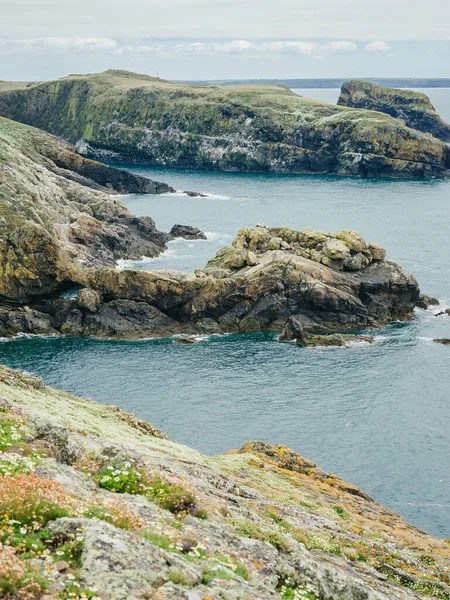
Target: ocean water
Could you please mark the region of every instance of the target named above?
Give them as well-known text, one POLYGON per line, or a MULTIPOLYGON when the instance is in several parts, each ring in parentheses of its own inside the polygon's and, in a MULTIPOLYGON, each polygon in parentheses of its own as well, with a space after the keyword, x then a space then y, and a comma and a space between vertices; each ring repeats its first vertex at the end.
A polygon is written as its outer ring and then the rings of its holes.
MULTIPOLYGON (((362 487, 377 500, 393 508, 417 526, 440 537, 450 537, 450 348, 433 343, 433 337, 450 337, 450 317, 435 317, 436 310, 417 310, 411 323, 397 323, 377 332, 375 344, 343 349, 304 349, 276 342, 274 334, 227 335, 207 338, 197 345, 179 345, 170 340, 123 342, 70 338, 20 338, 0 344, 0 362, 40 375, 49 384, 99 401, 112 402, 161 428, 173 438, 211 455, 238 447, 251 438, 285 444, 334 473, 362 487)), ((208 241, 175 240, 161 257, 120 265, 148 269, 193 269, 204 266, 217 249, 230 242, 240 227, 261 223, 301 228, 309 225, 329 232, 349 227, 362 233, 367 240, 386 246, 389 258, 398 261, 417 277, 423 291, 440 298, 443 307, 450 306, 450 182, 441 180, 417 181, 362 180, 336 177, 223 174, 139 167, 133 170, 172 184, 180 193, 162 196, 125 196, 123 200, 137 215, 152 215, 160 229, 167 230, 175 223, 196 225, 207 233, 208 241), (182 190, 195 190, 209 194, 207 198, 188 198, 182 190)))

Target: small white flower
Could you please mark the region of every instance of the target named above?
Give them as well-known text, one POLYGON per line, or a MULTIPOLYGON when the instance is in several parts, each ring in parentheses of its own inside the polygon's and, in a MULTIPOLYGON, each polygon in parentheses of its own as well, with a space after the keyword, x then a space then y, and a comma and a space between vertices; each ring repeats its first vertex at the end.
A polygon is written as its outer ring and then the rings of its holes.
POLYGON ((25 527, 21 527, 19 530, 22 535, 25 535, 27 532, 27 528, 25 527))

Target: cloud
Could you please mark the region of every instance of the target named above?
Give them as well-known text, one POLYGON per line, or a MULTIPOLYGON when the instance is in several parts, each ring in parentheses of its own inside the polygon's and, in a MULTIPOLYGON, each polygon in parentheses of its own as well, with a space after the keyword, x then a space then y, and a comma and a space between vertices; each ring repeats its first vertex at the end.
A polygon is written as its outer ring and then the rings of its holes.
POLYGON ((382 41, 375 41, 367 44, 363 49, 367 52, 374 53, 380 55, 393 55, 390 46, 386 42, 382 41))
POLYGON ((168 58, 176 57, 215 56, 244 56, 256 58, 264 57, 301 55, 313 58, 322 58, 330 54, 355 52, 359 49, 356 43, 348 41, 334 41, 326 43, 319 43, 311 41, 276 41, 254 42, 247 40, 233 40, 222 42, 193 42, 185 44, 171 44, 167 43, 126 45, 120 46, 114 52, 119 55, 153 55, 168 58))
POLYGON ((118 45, 116 40, 109 38, 87 37, 78 37, 65 36, 61 37, 48 37, 25 39, 5 40, 1 43, 0 47, 7 50, 26 51, 24 52, 49 51, 90 51, 108 51, 115 50, 118 45))

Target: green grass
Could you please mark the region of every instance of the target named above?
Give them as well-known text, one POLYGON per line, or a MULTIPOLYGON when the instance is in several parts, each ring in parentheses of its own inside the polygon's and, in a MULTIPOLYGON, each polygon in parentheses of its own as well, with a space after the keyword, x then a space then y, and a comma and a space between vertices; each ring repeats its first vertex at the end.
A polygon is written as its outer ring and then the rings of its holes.
POLYGON ((159 476, 146 473, 143 469, 134 467, 116 468, 109 466, 101 471, 96 477, 100 487, 116 493, 124 493, 144 495, 165 509, 177 515, 189 514, 202 519, 208 518, 206 511, 198 507, 196 501, 194 494, 180 485, 166 480, 159 476))
POLYGON ((340 506, 336 505, 331 508, 344 520, 349 520, 349 517, 345 510, 340 506))
POLYGON ((235 521, 234 524, 236 526, 238 534, 243 537, 247 537, 270 543, 276 548, 281 551, 289 551, 289 546, 281 534, 275 531, 269 530, 261 530, 258 525, 248 520, 244 521, 235 521))

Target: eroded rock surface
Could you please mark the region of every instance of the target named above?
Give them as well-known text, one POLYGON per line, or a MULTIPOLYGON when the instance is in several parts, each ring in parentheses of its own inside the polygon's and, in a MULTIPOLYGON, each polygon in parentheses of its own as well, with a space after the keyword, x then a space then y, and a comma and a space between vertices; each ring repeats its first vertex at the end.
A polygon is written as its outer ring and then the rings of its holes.
MULTIPOLYGON (((164 248, 169 235, 158 231, 151 217, 138 218, 132 215, 121 201, 110 195, 129 192, 161 193, 172 190, 169 186, 85 159, 75 153, 72 147, 58 139, 33 128, 0 117, 0 298, 21 301, 53 292, 74 282, 78 268, 114 265, 118 258, 139 258, 143 255, 156 257, 164 248)), ((26 320, 28 315, 18 313, 17 320, 26 320)))
MULTIPOLYGON (((219 251, 206 267, 193 273, 173 271, 139 271, 104 268, 79 270, 77 280, 83 287, 76 299, 44 298, 35 302, 27 314, 31 327, 34 319, 40 331, 49 322, 52 329, 68 334, 126 338, 161 337, 178 334, 266 331, 282 331, 287 319, 293 317, 306 333, 325 333, 382 327, 396 320, 410 319, 420 293, 416 280, 395 263, 385 260, 385 250, 379 246, 366 243, 362 237, 353 231, 342 231, 335 234, 327 234, 307 228, 298 232, 287 228, 269 228, 261 225, 253 229, 241 229, 232 245, 219 251)), ((10 322, 24 323, 23 308, 6 312, 10 322)), ((310 346, 316 341, 310 337, 310 346)))

